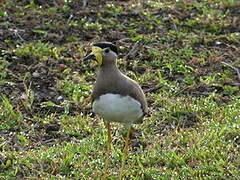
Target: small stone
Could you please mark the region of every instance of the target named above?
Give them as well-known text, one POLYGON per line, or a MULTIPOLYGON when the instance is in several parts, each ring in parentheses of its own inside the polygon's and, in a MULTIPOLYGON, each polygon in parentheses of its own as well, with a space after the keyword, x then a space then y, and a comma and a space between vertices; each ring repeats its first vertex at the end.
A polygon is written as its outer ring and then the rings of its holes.
POLYGON ((40 77, 40 74, 39 73, 35 71, 36 72, 33 72, 32 76, 35 77, 40 77))
POLYGON ((29 99, 28 98, 26 94, 25 93, 22 93, 21 97, 20 95, 20 99, 25 100, 29 99))
POLYGON ((59 101, 63 100, 63 96, 58 96, 57 99, 59 101))

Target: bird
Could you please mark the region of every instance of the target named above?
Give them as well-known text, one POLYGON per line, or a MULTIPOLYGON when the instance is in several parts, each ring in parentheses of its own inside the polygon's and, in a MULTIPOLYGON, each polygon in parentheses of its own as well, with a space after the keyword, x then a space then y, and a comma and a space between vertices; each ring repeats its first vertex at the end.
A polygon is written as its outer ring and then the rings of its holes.
POLYGON ((116 122, 121 123, 127 130, 127 134, 125 140, 125 145, 123 151, 123 156, 122 163, 120 171, 120 180, 122 175, 126 159, 128 154, 130 133, 132 125, 142 123, 144 117, 147 113, 147 103, 145 95, 142 89, 138 83, 132 79, 122 73, 119 69, 117 65, 118 53, 118 47, 110 42, 99 42, 92 45, 92 50, 89 54, 84 57, 84 60, 90 60, 88 59, 96 60, 99 66, 99 70, 97 76, 96 82, 91 96, 92 102, 92 108, 93 112, 103 118, 104 123, 107 128, 108 135, 107 150, 107 157, 106 164, 110 163, 109 162, 109 158, 111 149, 111 143, 112 139, 111 134, 111 123, 116 122))

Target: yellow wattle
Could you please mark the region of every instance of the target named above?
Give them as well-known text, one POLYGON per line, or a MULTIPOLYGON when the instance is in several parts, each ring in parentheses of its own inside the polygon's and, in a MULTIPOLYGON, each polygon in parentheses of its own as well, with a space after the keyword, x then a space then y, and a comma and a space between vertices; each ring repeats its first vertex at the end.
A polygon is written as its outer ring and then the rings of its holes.
POLYGON ((95 46, 93 46, 92 49, 92 53, 95 55, 96 59, 97 60, 99 65, 103 64, 102 63, 102 53, 103 49, 99 47, 95 46))

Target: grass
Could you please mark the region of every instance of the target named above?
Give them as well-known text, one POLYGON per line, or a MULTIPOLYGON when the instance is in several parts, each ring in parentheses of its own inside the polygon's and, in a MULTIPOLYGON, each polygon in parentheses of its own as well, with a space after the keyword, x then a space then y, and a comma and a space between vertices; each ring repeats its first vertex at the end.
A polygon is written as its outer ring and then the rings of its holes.
MULTIPOLYGON (((239 70, 240 66, 239 2, 234 0, 218 1, 180 1, 176 3, 164 1, 120 1, 98 2, 90 1, 87 6, 83 7, 82 1, 15 1, 6 1, 1 4, 0 17, 1 34, 0 39, 0 173, 0 179, 101 179, 104 167, 107 133, 102 120, 91 112, 91 106, 88 100, 96 78, 95 71, 96 67, 94 63, 81 61, 89 50, 91 42, 104 41, 116 42, 120 50, 118 66, 125 74, 139 82, 146 93, 149 106, 149 112, 143 124, 135 126, 135 134, 131 141, 124 179, 240 179, 240 157, 240 110, 239 70), (126 56, 135 45, 136 52, 126 56)), ((122 136, 122 126, 114 123, 113 132, 113 144, 108 179, 117 179, 121 162, 124 143, 122 136)))

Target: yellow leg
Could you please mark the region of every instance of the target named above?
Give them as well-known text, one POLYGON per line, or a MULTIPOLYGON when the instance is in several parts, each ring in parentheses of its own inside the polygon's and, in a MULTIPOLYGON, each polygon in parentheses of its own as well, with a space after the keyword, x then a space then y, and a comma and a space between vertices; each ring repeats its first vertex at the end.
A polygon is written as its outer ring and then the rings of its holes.
POLYGON ((123 157, 120 171, 120 175, 119 179, 121 180, 123 175, 123 172, 125 165, 126 160, 128 155, 129 143, 129 139, 131 128, 132 127, 128 128, 127 135, 125 142, 125 146, 123 152, 123 157))
POLYGON ((104 173, 104 177, 105 179, 108 175, 108 168, 110 160, 111 143, 112 142, 111 133, 111 126, 109 122, 106 122, 108 137, 107 147, 106 156, 105 164, 104 173))

